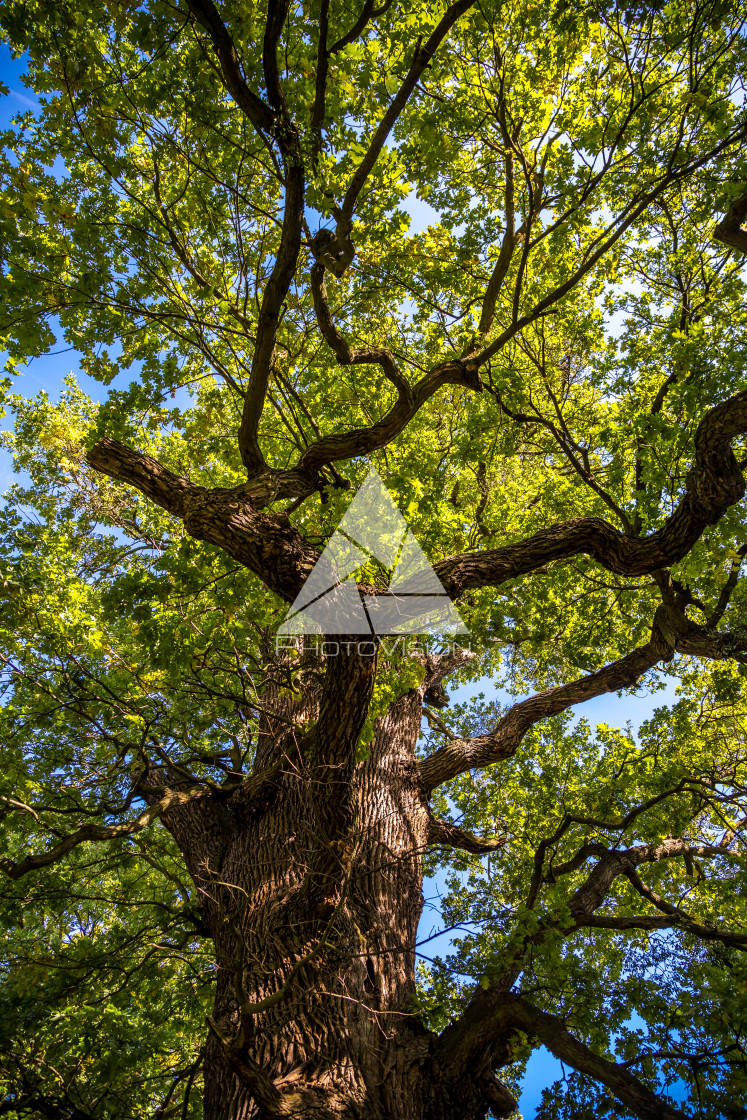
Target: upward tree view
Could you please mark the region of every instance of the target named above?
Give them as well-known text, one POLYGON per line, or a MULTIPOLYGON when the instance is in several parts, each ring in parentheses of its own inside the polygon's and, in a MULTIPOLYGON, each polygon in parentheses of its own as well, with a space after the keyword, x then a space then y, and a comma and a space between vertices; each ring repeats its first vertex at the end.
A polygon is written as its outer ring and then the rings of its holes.
POLYGON ((476 1120, 516 1116, 528 1058, 542 1046, 563 1063, 563 1076, 545 1091, 538 1118, 747 1118, 747 536, 747 305, 747 27, 735 0, 542 0, 5 0, 0 25, 39 108, 19 111, 3 136, 0 203, 0 322, 7 363, 1 396, 13 423, 2 438, 19 472, 0 509, 2 609, 0 659, 0 1117, 57 1120, 476 1120), (585 718, 584 700, 669 686, 667 698, 636 734, 585 718), (450 623, 396 619, 393 568, 410 551, 450 623), (84 376, 56 395, 24 395, 14 376, 42 355, 70 350, 84 376), (456 939, 445 952, 417 942, 425 877, 443 883, 443 923, 456 939), (367 545, 362 500, 379 477, 397 541, 391 556, 367 545), (339 579, 331 615, 287 623, 325 567, 339 579))

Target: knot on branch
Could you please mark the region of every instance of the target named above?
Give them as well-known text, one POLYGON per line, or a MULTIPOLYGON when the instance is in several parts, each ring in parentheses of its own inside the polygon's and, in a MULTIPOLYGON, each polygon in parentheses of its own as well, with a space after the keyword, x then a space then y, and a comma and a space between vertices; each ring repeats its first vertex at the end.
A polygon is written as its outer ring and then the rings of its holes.
POLYGON ((339 233, 323 228, 316 233, 311 243, 311 250, 317 262, 322 265, 340 279, 355 256, 354 247, 348 237, 342 238, 339 233))
POLYGON ((484 387, 479 375, 479 369, 476 361, 468 359, 460 359, 459 363, 461 367, 463 375, 463 384, 472 390, 481 393, 484 387))
POLYGON ((747 193, 733 202, 725 216, 717 226, 714 232, 714 239, 729 247, 734 248, 743 253, 747 254, 747 230, 741 228, 747 217, 747 193))
POLYGON ((449 704, 450 698, 442 682, 438 682, 429 686, 423 697, 424 701, 430 706, 439 710, 446 708, 449 704))
POLYGON ((662 659, 669 660, 673 657, 680 637, 688 627, 688 621, 680 611, 668 604, 661 604, 655 612, 652 630, 652 641, 658 641, 658 645, 662 647, 662 659))

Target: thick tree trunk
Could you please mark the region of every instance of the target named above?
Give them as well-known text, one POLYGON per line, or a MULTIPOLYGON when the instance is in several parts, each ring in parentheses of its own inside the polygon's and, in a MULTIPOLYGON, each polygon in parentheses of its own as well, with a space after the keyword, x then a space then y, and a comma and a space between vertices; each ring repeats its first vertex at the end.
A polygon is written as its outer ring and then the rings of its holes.
MULTIPOLYGON (((347 664, 328 666, 324 685, 309 679, 303 703, 294 710, 295 722, 318 716, 317 728, 304 738, 279 719, 267 718, 254 766, 258 775, 283 763, 263 798, 245 803, 239 793, 208 812, 201 806, 171 816, 168 824, 181 846, 203 900, 204 919, 214 941, 218 968, 216 1000, 205 1065, 205 1120, 245 1120, 283 1116, 369 1120, 470 1120, 487 1114, 484 1093, 471 1088, 465 1093, 436 1092, 431 1059, 433 1040, 413 1012, 416 934, 422 907, 422 855, 428 840, 429 813, 416 771, 415 751, 421 719, 423 687, 405 694, 379 719, 369 759, 355 763, 355 750, 375 665, 353 654, 347 664)), ((277 697, 263 702, 287 715, 288 703, 277 697)))
MULTIPOLYGON (((323 937, 326 945, 291 979, 287 991, 271 1009, 251 1017, 245 1051, 282 1090, 296 1086, 299 1096, 290 1114, 362 1117, 414 1116, 412 1072, 407 1069, 406 1052, 421 1035, 410 1005, 414 991, 414 942, 422 904, 420 860, 427 834, 427 814, 413 784, 413 754, 420 718, 420 698, 414 694, 403 699, 382 722, 370 759, 356 766, 348 834, 336 840, 339 877, 329 872, 330 883, 308 884, 309 868, 319 859, 315 809, 326 791, 316 790, 303 769, 284 773, 275 803, 241 829, 225 855, 220 877, 234 886, 232 920, 215 932, 219 970, 215 1020, 223 1035, 234 1035, 238 1027, 235 964, 239 929, 244 992, 253 1003, 276 991, 297 960, 314 953, 323 937)), ((258 1116, 251 1089, 229 1070, 220 1043, 214 1036, 209 1049, 206 1092, 206 1118, 237 1120, 258 1116)))

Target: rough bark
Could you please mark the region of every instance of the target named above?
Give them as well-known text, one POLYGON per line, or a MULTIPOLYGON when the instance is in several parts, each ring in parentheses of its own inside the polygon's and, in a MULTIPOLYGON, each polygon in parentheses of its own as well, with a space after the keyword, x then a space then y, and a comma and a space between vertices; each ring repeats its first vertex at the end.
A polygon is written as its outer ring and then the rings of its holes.
MULTIPOLYGON (((415 748, 420 724, 422 688, 402 696, 379 722, 369 758, 355 763, 355 750, 373 669, 372 661, 354 653, 342 664, 328 664, 326 680, 292 714, 296 720, 318 718, 317 728, 305 737, 268 716, 256 765, 257 773, 280 766, 265 805, 247 807, 240 789, 228 801, 217 831, 214 816, 202 807, 200 817, 182 808, 166 814, 164 819, 180 846, 203 899, 203 918, 215 942, 218 971, 216 1000, 206 1058, 205 1116, 222 1120, 283 1116, 382 1118, 425 1115, 423 1066, 430 1042, 412 1011, 416 932, 422 904, 421 856, 427 841, 429 818, 415 770, 415 748)), ((264 702, 288 717, 288 704, 277 697, 264 702)))
MULTIPOLYGON (((422 856, 427 844, 447 844, 477 853, 496 849, 500 840, 482 840, 431 816, 416 752, 424 699, 466 655, 427 660, 423 683, 397 699, 377 722, 369 756, 356 758, 356 745, 369 701, 376 663, 354 649, 335 658, 306 657, 303 699, 290 701, 271 686, 263 697, 264 716, 252 776, 231 788, 196 798, 172 796, 161 817, 179 845, 201 901, 201 922, 214 943, 218 969, 215 1002, 205 1054, 205 1113, 207 1120, 274 1120, 283 1116, 317 1120, 481 1120, 512 1115, 516 1103, 495 1072, 511 1061, 517 1031, 542 1041, 573 1067, 602 1082, 639 1117, 680 1117, 626 1070, 592 1051, 562 1024, 511 993, 520 969, 518 965, 484 991, 479 987, 462 1018, 439 1036, 427 1032, 414 1012, 416 934, 422 907, 422 856)), ((590 853, 600 857, 572 902, 577 922, 589 924, 615 877, 647 862, 682 855, 683 845, 669 841, 656 847, 590 853)))

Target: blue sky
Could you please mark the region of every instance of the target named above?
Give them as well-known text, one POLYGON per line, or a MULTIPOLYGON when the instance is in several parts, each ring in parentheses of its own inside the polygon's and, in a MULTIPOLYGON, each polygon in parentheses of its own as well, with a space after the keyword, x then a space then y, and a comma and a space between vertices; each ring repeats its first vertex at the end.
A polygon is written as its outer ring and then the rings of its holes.
MULTIPOLYGON (((59 352, 35 360, 19 373, 16 390, 29 398, 44 389, 54 400, 61 391, 63 378, 71 372, 75 373, 85 391, 96 399, 102 399, 106 391, 97 383, 80 373, 76 353, 65 348, 63 341, 59 352)), ((665 690, 636 696, 603 696, 585 704, 578 711, 591 723, 606 723, 616 727, 631 723, 635 729, 659 707, 674 700, 674 684, 670 682, 665 690)), ((10 88, 10 93, 0 99, 0 127, 7 127, 13 115, 33 107, 37 100, 22 84, 23 62, 12 60, 7 47, 0 43, 0 81, 10 88)), ((543 1049, 535 1053, 530 1061, 520 1105, 525 1120, 533 1118, 540 1102, 542 1090, 561 1074, 561 1065, 543 1049)), ((440 912, 438 908, 440 884, 436 879, 425 884, 427 904, 421 925, 421 937, 428 937, 440 928, 440 912)), ((424 229, 438 214, 427 204, 413 196, 405 204, 412 220, 411 232, 424 229)), ((0 491, 4 491, 12 479, 10 456, 0 449, 0 491)), ((446 955, 452 935, 446 934, 429 944, 428 955, 446 955)), ((473 691, 487 691, 491 686, 489 682, 481 682, 473 691)), ((0 425, 8 423, 6 417, 0 425)))

